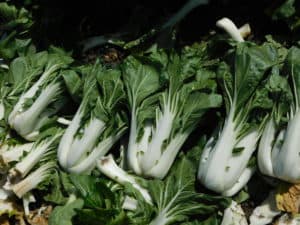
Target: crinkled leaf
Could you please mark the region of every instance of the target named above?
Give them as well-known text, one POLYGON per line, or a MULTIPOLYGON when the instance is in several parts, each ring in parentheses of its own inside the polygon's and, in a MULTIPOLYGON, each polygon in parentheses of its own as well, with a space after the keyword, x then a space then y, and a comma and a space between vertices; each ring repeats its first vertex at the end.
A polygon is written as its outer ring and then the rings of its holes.
POLYGON ((235 64, 234 87, 234 96, 235 97, 231 98, 236 100, 236 109, 238 113, 241 108, 245 107, 245 104, 248 102, 250 97, 255 93, 256 89, 259 85, 264 79, 267 74, 266 72, 274 65, 278 62, 278 57, 276 49, 271 45, 267 44, 260 46, 250 46, 246 43, 240 43, 237 47, 235 58, 235 64))

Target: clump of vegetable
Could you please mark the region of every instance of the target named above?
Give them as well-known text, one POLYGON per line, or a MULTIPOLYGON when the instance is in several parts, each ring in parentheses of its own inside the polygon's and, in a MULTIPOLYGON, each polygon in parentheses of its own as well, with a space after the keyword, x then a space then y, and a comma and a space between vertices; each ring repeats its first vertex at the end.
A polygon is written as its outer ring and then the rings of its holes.
POLYGON ((200 45, 187 48, 180 54, 173 52, 168 53, 160 49, 153 49, 148 61, 132 57, 128 58, 123 65, 125 86, 128 94, 128 98, 131 114, 130 134, 127 152, 127 159, 129 167, 137 174, 161 179, 166 176, 176 157, 186 140, 199 123, 208 110, 219 106, 221 102, 221 96, 214 93, 216 91, 215 74, 204 66, 207 62, 206 45, 200 45))
POLYGON ((8 117, 8 124, 14 129, 23 137, 28 140, 33 140, 37 139, 43 125, 49 122, 54 115, 63 107, 66 101, 63 94, 65 88, 63 82, 63 71, 73 60, 70 56, 61 50, 53 47, 47 52, 42 52, 30 54, 26 56, 16 58, 10 65, 10 76, 12 80, 13 87, 7 96, 9 102, 12 106, 12 110, 8 117))
POLYGON ((124 113, 122 113, 122 102, 125 96, 122 83, 120 70, 116 69, 107 69, 98 62, 86 70, 86 75, 84 79, 83 96, 79 107, 70 124, 66 130, 59 144, 57 156, 61 166, 70 172, 77 173, 90 173, 96 164, 96 160, 105 155, 124 133, 126 129, 126 125, 124 121, 124 113))
POLYGON ((210 189, 227 196, 231 196, 238 192, 249 180, 254 171, 249 162, 254 151, 255 151, 265 123, 265 119, 268 114, 264 107, 269 101, 268 96, 263 95, 263 87, 266 79, 272 66, 276 64, 278 60, 276 49, 270 44, 265 44, 261 46, 257 46, 249 43, 238 43, 236 47, 234 67, 225 63, 221 63, 218 70, 218 74, 224 87, 227 106, 227 111, 225 120, 223 124, 216 133, 216 134, 209 139, 202 153, 198 173, 198 178, 203 185, 210 189))
POLYGON ((277 104, 274 108, 273 116, 270 118, 264 130, 260 143, 258 153, 258 165, 261 172, 266 175, 278 178, 285 181, 293 183, 300 183, 300 171, 298 165, 300 162, 299 151, 298 147, 300 144, 300 130, 300 112, 299 108, 300 88, 300 49, 296 47, 292 47, 289 51, 285 62, 284 70, 290 75, 291 85, 285 85, 285 91, 282 95, 288 96, 284 98, 285 102, 277 104), (291 98, 287 98, 290 94, 291 98), (291 90, 292 94, 288 92, 291 90), (287 108, 290 101, 291 103, 287 108))

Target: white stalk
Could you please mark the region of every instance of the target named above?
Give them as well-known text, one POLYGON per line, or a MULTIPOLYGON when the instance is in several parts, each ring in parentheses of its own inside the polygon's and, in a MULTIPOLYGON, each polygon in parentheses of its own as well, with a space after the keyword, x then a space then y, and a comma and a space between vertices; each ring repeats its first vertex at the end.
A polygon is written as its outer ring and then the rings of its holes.
MULTIPOLYGON (((139 154, 143 154, 142 152, 145 150, 140 150, 137 141, 137 131, 136 110, 134 106, 133 108, 134 110, 132 111, 131 116, 130 133, 128 147, 127 154, 127 158, 128 164, 131 170, 136 174, 141 174, 142 172, 139 161, 139 154)), ((144 135, 143 140, 144 138, 146 139, 147 138, 144 132, 144 135)))
MULTIPOLYGON (((9 125, 10 124, 12 124, 14 119, 19 113, 21 111, 26 100, 34 97, 39 89, 39 88, 51 73, 55 71, 51 69, 46 72, 44 72, 37 82, 35 82, 31 88, 21 95, 18 101, 14 107, 8 118, 9 125)), ((10 93, 11 96, 14 93, 10 93)))
MULTIPOLYGON (((7 144, 3 143, 0 147, 0 155, 2 155, 4 153, 9 150, 10 146, 7 144)), ((6 141, 8 138, 10 137, 6 137, 6 141)))
MULTIPOLYGON (((24 102, 25 104, 26 99, 33 98, 36 94, 39 89, 39 88, 42 84, 46 78, 49 74, 50 73, 44 73, 37 82, 35 82, 31 88, 27 91, 21 95, 18 101, 14 107, 12 112, 10 114, 8 118, 8 121, 10 124, 14 122, 13 121, 14 117, 22 110, 23 106, 24 102)), ((10 95, 12 94, 11 92, 10 95)))
POLYGON ((22 104, 20 108, 15 107, 14 109, 17 108, 17 112, 14 112, 9 115, 9 123, 20 135, 24 136, 33 131, 34 131, 37 121, 40 119, 39 116, 58 94, 60 90, 60 85, 59 83, 55 83, 46 87, 41 93, 35 101, 30 107, 30 108, 25 111, 23 111, 23 106, 22 104))
POLYGON ((87 126, 83 128, 83 136, 81 137, 75 137, 70 147, 67 160, 67 167, 71 167, 75 165, 80 159, 83 155, 88 153, 94 146, 99 136, 104 130, 106 127, 104 122, 96 118, 92 118, 89 122, 87 126))
POLYGON ((101 157, 106 155, 107 153, 112 147, 120 138, 124 133, 125 129, 123 129, 117 134, 113 136, 109 136, 109 137, 101 141, 91 152, 88 156, 83 158, 79 163, 72 167, 68 169, 69 172, 74 173, 80 174, 84 173, 88 174, 93 170, 96 165, 96 161, 100 159, 101 157))
MULTIPOLYGON (((271 156, 273 167, 275 166, 274 162, 276 162, 277 158, 278 157, 282 147, 283 141, 284 143, 286 133, 286 129, 282 129, 279 133, 275 141, 275 144, 274 144, 272 149, 271 156)), ((274 167, 273 170, 274 176, 276 176, 274 172, 274 167)))
POLYGON ((275 217, 281 213, 282 212, 277 209, 274 190, 273 192, 272 190, 266 200, 264 200, 262 204, 259 206, 255 208, 250 217, 250 225, 265 225, 271 223, 275 217))
POLYGON ((29 216, 30 214, 30 210, 29 206, 31 202, 32 203, 36 202, 36 200, 33 194, 29 192, 30 193, 27 193, 22 197, 23 203, 24 212, 26 216, 29 216))
POLYGON ((166 176, 174 161, 179 151, 189 135, 188 131, 185 133, 181 133, 176 135, 171 141, 161 156, 157 164, 152 167, 149 171, 145 171, 145 174, 148 176, 160 179, 162 179, 166 176))
POLYGON ((135 211, 137 209, 138 205, 138 201, 135 199, 131 197, 127 196, 126 195, 124 201, 122 205, 122 209, 133 211, 135 211))
POLYGON ((23 137, 24 139, 29 141, 33 141, 37 140, 39 135, 39 131, 34 131, 29 133, 25 135, 23 135, 23 137))
POLYGON ((148 149, 150 142, 149 144, 149 139, 151 136, 153 131, 153 127, 152 123, 148 122, 146 122, 146 124, 144 126, 144 131, 143 135, 141 139, 137 144, 137 150, 138 148, 137 155, 137 159, 139 164, 139 168, 142 168, 142 161, 144 156, 148 149))
POLYGON ((293 117, 289 122, 286 132, 284 142, 277 156, 273 162, 274 168, 274 172, 277 177, 283 180, 294 183, 300 183, 300 166, 299 168, 300 160, 300 156, 299 158, 300 152, 298 146, 300 146, 300 110, 298 110, 293 117))
POLYGON ((287 214, 286 212, 285 214, 284 214, 280 217, 276 223, 276 225, 300 225, 300 220, 299 216, 295 215, 295 216, 287 214))
MULTIPOLYGON (((6 181, 2 187, 5 191, 12 192, 13 185, 11 179, 10 181, 9 177, 7 177, 6 181)), ((20 180, 19 179, 18 177, 16 182, 20 180)))
POLYGON ((242 152, 237 155, 232 156, 228 161, 228 166, 229 166, 226 170, 225 177, 226 175, 226 189, 233 186, 238 180, 241 175, 244 171, 254 151, 256 150, 258 141, 260 136, 258 130, 254 130, 246 135, 237 143, 235 147, 238 148, 243 148, 242 152))
POLYGON ((157 125, 148 149, 143 156, 141 166, 144 173, 146 173, 159 162, 162 152, 162 146, 165 140, 169 138, 172 128, 173 122, 175 115, 171 112, 169 104, 167 104, 165 110, 161 113, 156 113, 161 115, 156 123, 156 125, 157 125))
POLYGON ((235 184, 226 190, 221 193, 223 196, 227 196, 230 197, 234 195, 240 191, 248 182, 254 173, 255 172, 255 168, 245 168, 241 175, 238 178, 235 184))
POLYGON ((258 161, 258 166, 261 172, 266 175, 270 176, 274 176, 272 160, 272 145, 275 138, 275 132, 276 132, 275 128, 275 124, 273 118, 268 121, 268 122, 265 127, 259 144, 258 151, 257 159, 258 161))
POLYGON ((0 201, 5 200, 7 200, 13 193, 11 191, 1 188, 0 189, 0 201))
POLYGON ((30 142, 32 143, 28 143, 14 146, 10 147, 9 148, 9 149, 3 152, 0 156, 2 162, 6 165, 11 162, 15 161, 19 161, 20 157, 22 157, 25 152, 29 152, 32 148, 34 144, 34 142, 30 142))
POLYGON ((9 69, 9 66, 6 64, 0 64, 0 67, 7 70, 9 69))
POLYGON ((237 135, 235 129, 235 125, 233 120, 233 116, 234 108, 232 107, 230 111, 229 115, 225 122, 224 126, 214 146, 209 148, 211 150, 209 154, 205 150, 200 159, 200 166, 198 172, 198 177, 201 183, 210 189, 216 192, 221 193, 227 189, 228 187, 226 174, 226 170, 230 169, 230 164, 228 164, 229 160, 232 156, 232 152, 235 146, 236 142, 236 137, 237 135))
POLYGON ((14 185, 12 189, 15 194, 20 198, 21 198, 27 193, 33 189, 35 188, 49 176, 51 175, 51 170, 54 166, 55 164, 51 162, 50 163, 46 163, 44 164, 26 177, 26 178, 22 180, 18 183, 14 185))
POLYGON ((243 42, 244 40, 239 30, 233 22, 228 18, 224 17, 216 22, 216 26, 218 26, 220 28, 225 30, 231 37, 233 39, 238 42, 243 42))
POLYGON ((5 113, 5 107, 2 100, 0 102, 0 119, 1 121, 4 117, 5 113))
POLYGON ((57 122, 63 125, 65 125, 69 126, 70 125, 72 121, 70 120, 68 120, 62 117, 59 117, 57 120, 57 122))
POLYGON ((169 220, 168 222, 168 218, 165 212, 164 211, 160 213, 159 214, 159 215, 154 218, 155 219, 151 221, 149 225, 164 225, 168 224, 169 220))
POLYGON ((150 195, 147 190, 142 187, 136 182, 135 178, 127 173, 116 164, 111 154, 110 156, 103 157, 97 162, 97 166, 100 171, 101 172, 108 177, 116 182, 121 184, 123 185, 126 183, 130 183, 135 189, 139 191, 144 198, 147 203, 152 204, 152 200, 150 195))
POLYGON ((163 225, 168 224, 170 223, 170 219, 172 219, 172 213, 176 212, 176 205, 174 209, 174 204, 178 198, 180 194, 180 192, 177 192, 176 194, 172 196, 172 197, 166 206, 162 209, 161 208, 157 216, 151 221, 150 225, 163 225))
POLYGON ((227 208, 225 209, 221 225, 248 225, 246 217, 244 212, 240 205, 236 203, 236 202, 232 200, 231 205, 227 208))
POLYGON ((205 175, 208 167, 209 166, 208 161, 210 157, 210 154, 214 147, 215 143, 215 138, 213 135, 207 142, 202 152, 202 154, 200 158, 200 161, 197 176, 198 180, 200 180, 205 179, 205 175))
POLYGON ((43 142, 33 147, 33 148, 28 155, 26 155, 24 159, 16 164, 14 167, 14 168, 11 169, 10 174, 15 174, 16 171, 19 176, 20 174, 22 178, 26 176, 29 172, 41 159, 47 155, 47 154, 51 149, 51 145, 56 138, 57 137, 55 137, 50 140, 43 141, 43 142))
POLYGON ((242 38, 245 38, 251 34, 251 28, 249 24, 247 23, 245 24, 241 27, 239 29, 239 33, 241 34, 242 38))
POLYGON ((80 122, 82 117, 82 111, 81 106, 80 106, 72 120, 71 124, 68 127, 62 137, 58 147, 57 154, 58 160, 60 164, 63 168, 67 168, 67 161, 71 145, 73 141, 74 136, 76 133, 80 126, 80 122))

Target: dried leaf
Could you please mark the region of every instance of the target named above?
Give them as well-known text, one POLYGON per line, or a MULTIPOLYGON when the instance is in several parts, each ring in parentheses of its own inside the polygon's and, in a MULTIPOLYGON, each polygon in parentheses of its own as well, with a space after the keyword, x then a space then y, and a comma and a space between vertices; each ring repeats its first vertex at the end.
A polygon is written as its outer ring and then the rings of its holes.
POLYGON ((27 222, 31 225, 48 225, 48 220, 50 213, 51 215, 52 210, 52 206, 43 206, 40 208, 30 212, 30 214, 27 219, 27 222))
POLYGON ((283 183, 279 185, 276 196, 276 200, 277 208, 282 211, 293 213, 299 213, 300 211, 300 184, 291 184, 283 183))

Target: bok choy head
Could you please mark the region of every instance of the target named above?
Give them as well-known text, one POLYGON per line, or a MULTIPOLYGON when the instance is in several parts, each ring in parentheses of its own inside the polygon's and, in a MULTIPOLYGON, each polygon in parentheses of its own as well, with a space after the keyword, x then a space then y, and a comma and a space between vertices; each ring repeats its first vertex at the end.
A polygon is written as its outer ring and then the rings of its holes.
POLYGON ((63 94, 65 88, 62 77, 63 69, 67 68, 73 60, 71 57, 60 49, 52 47, 48 52, 42 52, 30 54, 26 56, 16 58, 10 65, 10 76, 12 85, 12 89, 8 95, 8 100, 11 105, 12 109, 8 117, 8 124, 14 129, 23 137, 28 140, 34 140, 38 137, 40 128, 49 121, 52 116, 61 109, 65 103, 66 99, 63 94))
POLYGON ((84 69, 84 75, 83 80, 84 84, 83 91, 83 97, 79 107, 71 123, 66 130, 61 140, 58 150, 58 157, 60 165, 68 171, 76 173, 89 173, 95 166, 96 160, 105 155, 119 138, 123 135, 126 128, 125 120, 122 105, 125 95, 123 88, 123 84, 121 80, 121 73, 119 69, 107 68, 97 61, 95 64, 84 69))
POLYGON ((281 83, 283 87, 283 90, 280 96, 280 101, 274 108, 274 112, 267 124, 265 128, 260 142, 258 154, 258 165, 262 173, 269 176, 275 177, 288 182, 295 183, 300 183, 300 171, 299 167, 300 157, 299 147, 300 142, 299 139, 300 135, 299 131, 300 127, 300 112, 299 108, 300 88, 300 49, 296 47, 292 47, 288 52, 284 66, 281 73, 289 75, 289 84, 283 77, 281 83))
POLYGON ((234 64, 221 63, 218 70, 218 76, 223 87, 226 98, 226 118, 223 124, 217 132, 210 138, 205 147, 201 156, 200 164, 198 174, 198 178, 203 185, 216 192, 229 196, 233 195, 243 187, 250 178, 253 172, 253 168, 249 167, 249 162, 253 153, 255 150, 263 128, 268 111, 272 105, 268 96, 268 92, 265 87, 269 77, 272 66, 278 64, 278 56, 276 48, 270 44, 264 44, 260 46, 244 42, 236 45, 234 64))
POLYGON ((152 63, 146 63, 133 57, 128 59, 124 66, 125 70, 124 75, 125 84, 129 98, 131 115, 131 126, 127 156, 129 167, 137 174, 142 174, 148 177, 153 177, 162 179, 167 174, 184 142, 195 128, 205 113, 211 108, 218 107, 221 103, 221 96, 215 93, 216 89, 215 74, 204 66, 206 61, 202 56, 206 54, 206 45, 194 45, 193 47, 187 48, 179 54, 173 51, 169 52, 162 49, 153 48, 148 60, 152 63))

